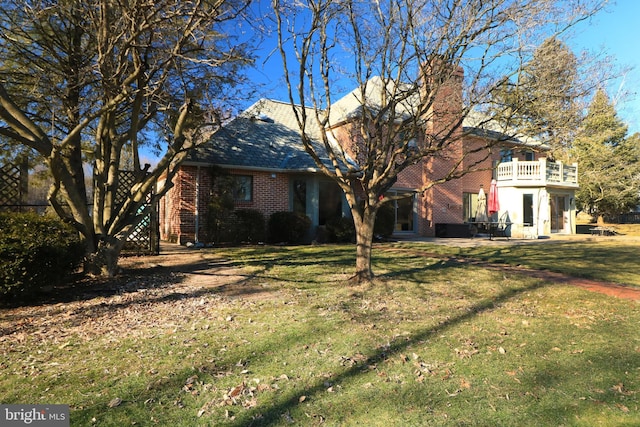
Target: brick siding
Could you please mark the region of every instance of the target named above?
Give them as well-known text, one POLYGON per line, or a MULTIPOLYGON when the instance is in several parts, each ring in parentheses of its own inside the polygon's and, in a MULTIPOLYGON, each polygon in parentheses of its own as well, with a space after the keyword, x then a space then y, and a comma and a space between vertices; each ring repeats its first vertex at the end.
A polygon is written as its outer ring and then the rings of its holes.
MULTIPOLYGON (((211 171, 208 167, 182 166, 174 178, 174 185, 162 200, 160 212, 161 239, 184 244, 197 241, 207 242, 207 220, 208 208, 213 192, 213 176, 211 171), (197 199, 198 211, 196 218, 196 186, 198 190, 197 199), (198 232, 196 237, 196 222, 198 226, 198 232)), ((280 173, 274 173, 238 170, 227 170, 231 175, 252 175, 252 197, 250 201, 236 201, 235 208, 240 209, 255 209, 261 211, 267 219, 273 212, 289 210, 289 194, 288 175, 280 173)))
MULTIPOLYGON (((451 142, 443 152, 401 172, 394 187, 398 189, 423 189, 430 181, 445 177, 458 160, 471 149, 487 142, 475 137, 462 137, 462 128, 458 120, 462 107, 461 83, 463 78, 462 68, 452 72, 450 80, 441 85, 434 97, 433 106, 425 118, 429 124, 426 129, 426 135, 436 141, 446 135, 451 142)), ((207 206, 213 193, 211 170, 205 167, 182 166, 175 178, 174 186, 167 194, 161 206, 161 239, 183 242, 206 239, 206 226, 207 206), (199 208, 197 217, 195 212, 196 200, 199 208), (196 199, 196 182, 198 182, 198 196, 196 199), (199 229, 196 236, 196 221, 199 229)), ((417 196, 418 222, 416 230, 421 236, 435 236, 435 223, 463 223, 463 193, 478 193, 481 185, 488 191, 492 177, 492 166, 500 155, 499 148, 494 148, 488 157, 486 151, 469 155, 459 167, 463 170, 482 160, 475 168, 484 170, 467 174, 460 178, 434 186, 417 196)), ((260 210, 268 218, 273 212, 289 210, 289 174, 229 169, 230 174, 253 176, 251 201, 236 202, 236 207, 260 210)), ((356 128, 350 123, 332 130, 334 137, 344 142, 344 150, 353 158, 363 160, 358 148, 361 139, 355 132, 356 128)), ((430 67, 425 69, 425 79, 430 77, 430 67)))

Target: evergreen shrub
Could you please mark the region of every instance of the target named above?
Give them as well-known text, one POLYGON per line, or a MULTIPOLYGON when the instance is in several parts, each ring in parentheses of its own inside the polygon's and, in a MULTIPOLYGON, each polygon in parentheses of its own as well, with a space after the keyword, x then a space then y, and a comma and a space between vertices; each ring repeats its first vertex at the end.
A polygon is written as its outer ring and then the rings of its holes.
POLYGON ((46 216, 39 216, 34 213, 0 213, 0 294, 14 296, 24 296, 36 294, 45 288, 61 284, 78 268, 84 257, 84 246, 77 232, 57 218, 46 216))
POLYGON ((311 226, 311 221, 306 215, 299 213, 282 211, 273 213, 269 218, 268 223, 268 233, 269 241, 273 243, 287 243, 292 244, 301 243, 311 226))

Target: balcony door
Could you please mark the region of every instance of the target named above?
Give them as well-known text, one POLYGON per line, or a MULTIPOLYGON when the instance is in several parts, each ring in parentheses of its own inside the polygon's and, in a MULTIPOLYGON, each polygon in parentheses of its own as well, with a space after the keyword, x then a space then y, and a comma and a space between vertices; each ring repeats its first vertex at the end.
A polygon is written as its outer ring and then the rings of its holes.
POLYGON ((564 232, 566 225, 568 221, 568 217, 569 213, 567 209, 567 200, 565 196, 553 195, 550 197, 551 207, 551 232, 564 232))

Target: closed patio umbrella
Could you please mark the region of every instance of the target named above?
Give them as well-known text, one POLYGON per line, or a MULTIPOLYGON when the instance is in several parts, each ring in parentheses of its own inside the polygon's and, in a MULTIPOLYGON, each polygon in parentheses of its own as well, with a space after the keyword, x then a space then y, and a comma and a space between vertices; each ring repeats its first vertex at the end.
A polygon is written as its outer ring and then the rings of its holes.
POLYGON ((494 178, 491 182, 488 199, 488 209, 489 215, 493 215, 494 213, 498 212, 500 208, 499 205, 497 183, 494 178))
POLYGON ((487 204, 487 200, 486 195, 482 187, 481 187, 478 194, 478 203, 475 218, 475 222, 488 222, 488 217, 486 213, 487 204))

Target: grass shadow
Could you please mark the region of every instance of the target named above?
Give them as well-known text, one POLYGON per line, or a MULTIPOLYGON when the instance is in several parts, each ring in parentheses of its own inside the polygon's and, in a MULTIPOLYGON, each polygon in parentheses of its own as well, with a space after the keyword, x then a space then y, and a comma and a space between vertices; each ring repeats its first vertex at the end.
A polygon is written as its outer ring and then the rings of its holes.
MULTIPOLYGON (((545 286, 544 282, 538 282, 523 288, 506 290, 494 298, 483 301, 470 307, 464 314, 446 319, 434 327, 428 328, 399 340, 395 340, 388 345, 371 352, 360 362, 331 377, 334 384, 338 384, 346 382, 350 379, 363 373, 363 366, 375 365, 393 356, 397 356, 413 346, 431 339, 447 330, 467 321, 482 313, 489 311, 522 293, 534 291, 545 286)), ((289 413, 292 409, 301 404, 301 397, 312 398, 326 392, 326 383, 319 379, 315 384, 310 385, 303 389, 284 397, 277 403, 266 409, 262 407, 256 410, 247 411, 229 425, 241 427, 252 426, 269 426, 281 423, 283 415, 289 413)))

